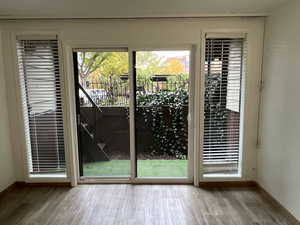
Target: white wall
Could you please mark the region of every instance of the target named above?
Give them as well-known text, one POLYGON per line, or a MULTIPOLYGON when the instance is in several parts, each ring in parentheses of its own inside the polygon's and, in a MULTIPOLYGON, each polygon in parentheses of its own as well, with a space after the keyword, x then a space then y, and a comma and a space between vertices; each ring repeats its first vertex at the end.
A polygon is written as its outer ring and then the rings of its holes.
POLYGON ((26 5, 19 0, 1 0, 1 18, 86 18, 115 18, 158 17, 194 17, 201 16, 224 15, 229 16, 246 15, 264 15, 270 11, 274 7, 289 0, 244 0, 240 1, 234 0, 190 0, 186 1, 178 0, 150 0, 134 0, 132 1, 116 0, 105 1, 105 5, 102 1, 88 1, 88 2, 80 0, 67 0, 43 1, 43 4, 36 4, 36 1, 26 1, 26 5), (72 4, 70 8, 70 3, 72 4))
POLYGON ((2 191, 10 185, 15 182, 14 168, 14 164, 12 154, 12 149, 10 139, 10 130, 8 118, 7 102, 6 97, 6 91, 3 64, 2 52, 1 39, 0 40, 0 192, 2 191))
POLYGON ((15 58, 12 54, 16 43, 15 39, 17 34, 45 34, 50 33, 58 34, 62 43, 64 59, 65 81, 64 109, 67 114, 67 120, 66 129, 68 133, 66 137, 68 155, 74 158, 74 153, 76 150, 76 139, 72 132, 74 125, 75 118, 74 109, 74 91, 72 88, 72 81, 73 77, 72 70, 72 46, 81 47, 101 47, 105 46, 114 47, 118 46, 131 48, 148 47, 166 48, 167 47, 175 48, 179 46, 196 46, 196 51, 195 66, 197 80, 200 84, 199 77, 201 37, 203 31, 210 32, 247 33, 248 53, 248 62, 246 82, 245 123, 244 146, 245 167, 243 180, 252 180, 256 178, 256 148, 257 124, 252 121, 257 121, 258 101, 258 87, 260 75, 261 55, 263 40, 264 18, 255 17, 253 18, 247 17, 241 18, 237 17, 235 18, 213 18, 191 19, 149 19, 127 20, 66 20, 4 21, 0 22, 5 32, 4 37, 6 74, 9 98, 8 102, 10 113, 13 142, 12 142, 15 153, 16 169, 15 168, 17 181, 23 181, 26 177, 26 171, 24 171, 24 156, 20 153, 25 152, 24 137, 22 133, 22 116, 20 102, 20 95, 16 86, 16 65, 15 58))
POLYGON ((263 71, 264 83, 262 98, 261 124, 260 135, 261 144, 258 153, 258 182, 284 206, 289 210, 300 220, 300 118, 300 33, 300 0, 294 0, 284 7, 276 11, 267 19, 266 28, 265 50, 263 71))

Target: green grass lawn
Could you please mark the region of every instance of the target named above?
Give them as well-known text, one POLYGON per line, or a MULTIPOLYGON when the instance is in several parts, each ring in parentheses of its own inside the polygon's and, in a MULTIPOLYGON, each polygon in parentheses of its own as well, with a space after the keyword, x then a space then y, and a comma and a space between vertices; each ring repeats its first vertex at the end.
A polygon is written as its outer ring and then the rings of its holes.
MULTIPOLYGON (((138 160, 137 166, 138 168, 138 177, 187 177, 187 160, 138 160)), ((86 176, 130 176, 130 160, 110 160, 112 161, 97 162, 89 163, 85 163, 83 167, 83 175, 86 176)))

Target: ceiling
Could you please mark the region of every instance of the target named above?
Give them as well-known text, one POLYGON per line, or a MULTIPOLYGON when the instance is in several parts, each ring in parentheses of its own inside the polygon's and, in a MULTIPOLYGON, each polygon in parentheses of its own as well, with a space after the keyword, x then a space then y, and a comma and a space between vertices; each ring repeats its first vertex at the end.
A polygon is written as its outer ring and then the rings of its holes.
POLYGON ((210 16, 218 16, 263 15, 267 15, 269 11, 290 0, 0 0, 0 18, 124 18, 147 17, 187 17, 210 16))

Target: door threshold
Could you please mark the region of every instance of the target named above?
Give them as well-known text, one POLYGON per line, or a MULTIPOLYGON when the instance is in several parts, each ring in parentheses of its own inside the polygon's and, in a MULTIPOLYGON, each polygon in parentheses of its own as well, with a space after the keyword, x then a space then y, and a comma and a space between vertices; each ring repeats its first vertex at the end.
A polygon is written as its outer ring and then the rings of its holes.
POLYGON ((115 177, 106 178, 100 177, 81 177, 78 182, 80 184, 130 184, 131 182, 130 178, 128 177, 124 178, 120 177, 113 178, 115 177))
POLYGON ((132 180, 133 185, 134 184, 192 184, 193 182, 193 180, 188 178, 136 178, 132 180))
POLYGON ((78 183, 81 184, 193 184, 193 179, 187 178, 133 178, 135 179, 127 178, 111 178, 91 177, 83 177, 79 179, 78 183))

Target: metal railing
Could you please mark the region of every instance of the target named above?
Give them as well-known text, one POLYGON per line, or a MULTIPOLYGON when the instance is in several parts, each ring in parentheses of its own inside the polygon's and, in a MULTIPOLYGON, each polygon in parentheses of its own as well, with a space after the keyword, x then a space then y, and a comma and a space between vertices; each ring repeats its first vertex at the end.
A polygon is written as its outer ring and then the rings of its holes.
MULTIPOLYGON (((80 87, 82 94, 80 94, 80 100, 81 106, 92 107, 96 106, 100 107, 104 106, 117 106, 124 107, 129 106, 129 81, 114 81, 112 82, 97 82, 91 83, 85 88, 81 86, 80 87)), ((181 88, 187 90, 189 89, 188 81, 171 82, 165 81, 161 81, 157 82, 149 81, 144 82, 142 81, 137 81, 136 92, 137 95, 143 95, 156 93, 160 91, 164 91, 173 92, 181 88)))

